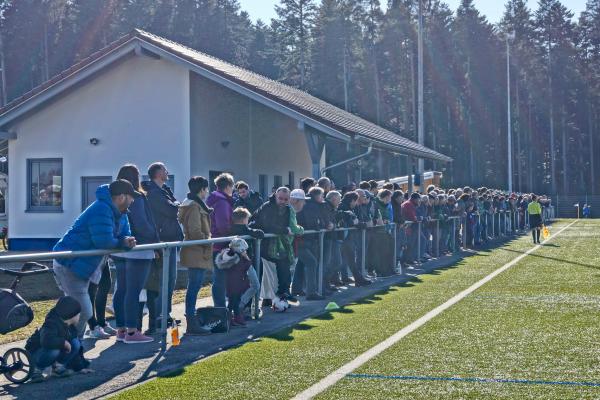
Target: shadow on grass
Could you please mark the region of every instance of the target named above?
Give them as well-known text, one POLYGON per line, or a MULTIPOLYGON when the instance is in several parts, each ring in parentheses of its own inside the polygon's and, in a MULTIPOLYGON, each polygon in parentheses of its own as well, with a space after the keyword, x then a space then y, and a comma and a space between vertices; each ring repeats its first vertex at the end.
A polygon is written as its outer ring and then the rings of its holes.
MULTIPOLYGON (((593 269, 600 270, 600 266, 582 263, 577 262, 558 258, 554 257, 546 256, 533 253, 530 253, 529 256, 532 257, 544 259, 559 262, 561 263, 575 265, 593 269)), ((515 253, 521 254, 525 254, 527 252, 509 249, 504 249, 504 250, 515 253)))

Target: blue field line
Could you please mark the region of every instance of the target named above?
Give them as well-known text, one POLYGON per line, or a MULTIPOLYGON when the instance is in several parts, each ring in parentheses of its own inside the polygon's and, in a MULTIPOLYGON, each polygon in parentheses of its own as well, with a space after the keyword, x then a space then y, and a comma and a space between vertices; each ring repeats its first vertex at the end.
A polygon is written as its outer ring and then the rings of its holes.
POLYGON ((451 381, 464 382, 487 383, 506 383, 517 384, 540 385, 554 385, 575 386, 600 387, 600 383, 591 382, 563 381, 526 380, 524 379, 505 379, 483 378, 472 378, 450 377, 418 376, 395 376, 371 374, 348 374, 345 378, 377 379, 400 380, 411 381, 409 380, 422 381, 451 381))

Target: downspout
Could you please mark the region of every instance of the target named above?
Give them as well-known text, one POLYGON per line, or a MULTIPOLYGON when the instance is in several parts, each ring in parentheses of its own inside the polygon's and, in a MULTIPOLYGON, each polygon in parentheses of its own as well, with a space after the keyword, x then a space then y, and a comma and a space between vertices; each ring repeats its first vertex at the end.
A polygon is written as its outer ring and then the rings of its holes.
POLYGON ((365 157, 369 155, 372 151, 373 146, 370 142, 368 148, 366 152, 348 159, 334 164, 323 168, 320 170, 321 174, 321 176, 325 176, 324 172, 326 171, 334 168, 348 163, 365 157))

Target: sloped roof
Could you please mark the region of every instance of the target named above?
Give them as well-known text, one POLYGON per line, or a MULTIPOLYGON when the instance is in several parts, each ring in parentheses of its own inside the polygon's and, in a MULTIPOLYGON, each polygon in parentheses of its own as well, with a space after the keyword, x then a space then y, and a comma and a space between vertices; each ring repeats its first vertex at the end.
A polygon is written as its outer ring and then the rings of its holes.
POLYGON ((0 124, 5 124, 10 114, 38 96, 68 79, 75 79, 77 75, 91 65, 126 45, 137 44, 151 52, 155 47, 204 70, 208 71, 248 90, 296 112, 350 138, 357 139, 367 142, 372 142, 374 146, 417 157, 448 162, 453 159, 394 133, 377 125, 315 97, 306 92, 268 78, 172 41, 141 30, 134 30, 133 32, 112 43, 103 49, 82 60, 65 71, 8 104, 0 110, 0 124))

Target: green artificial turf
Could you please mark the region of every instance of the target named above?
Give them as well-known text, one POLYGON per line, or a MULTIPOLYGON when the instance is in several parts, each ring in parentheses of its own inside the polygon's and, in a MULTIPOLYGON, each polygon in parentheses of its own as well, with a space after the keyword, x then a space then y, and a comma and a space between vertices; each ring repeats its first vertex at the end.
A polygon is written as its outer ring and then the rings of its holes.
MULTIPOLYGON (((557 382, 588 382, 600 384, 600 323, 600 253, 598 249, 600 224, 581 220, 542 249, 532 254, 466 298, 462 301, 356 371, 356 374, 392 376, 448 377, 557 382)), ((350 378, 343 380, 318 398, 323 399, 359 399, 384 397, 398 399, 596 399, 600 398, 600 387, 542 384, 436 381, 360 378, 350 378)))
MULTIPOLYGON (((159 378, 118 395, 122 399, 152 398, 283 399, 292 397, 421 316, 532 247, 529 237, 523 237, 500 248, 467 258, 449 268, 420 276, 413 281, 332 313, 305 321, 295 327, 217 355, 190 367, 171 377, 159 378)), ((397 346, 368 363, 360 372, 390 375, 413 373, 447 376, 468 371, 470 376, 491 377, 545 378, 531 373, 525 376, 514 375, 513 365, 526 370, 532 364, 527 357, 521 358, 522 348, 529 349, 529 342, 522 337, 536 338, 538 325, 531 325, 539 305, 532 299, 509 305, 510 299, 528 297, 530 291, 537 292, 556 288, 555 280, 565 287, 571 287, 560 265, 545 259, 541 264, 536 257, 530 256, 521 262, 545 275, 537 280, 535 274, 515 273, 511 269, 488 284, 513 292, 507 299, 485 286, 466 299, 402 340, 397 346), (520 318, 501 314, 505 307, 520 318), (536 285, 547 281, 540 289, 536 285)), ((437 383, 381 381, 347 378, 324 394, 323 398, 405 398, 468 397, 479 388, 475 397, 479 398, 500 384, 437 383)), ((561 362, 557 356, 562 351, 553 351, 548 342, 531 349, 546 362, 553 361, 552 366, 541 366, 543 370, 567 364, 574 374, 582 373, 574 365, 561 362), (540 350, 541 346, 552 351, 549 355, 540 350)), ((565 247, 577 248, 567 240, 574 232, 564 231, 565 238, 554 242, 562 247, 548 247, 533 254, 564 258, 565 247)), ((563 308, 571 314, 572 319, 589 331, 595 331, 590 322, 595 315, 592 311, 585 321, 566 304, 563 308)), ((590 287, 587 292, 577 292, 579 296, 589 296, 594 292, 590 278, 599 272, 586 268, 589 277, 579 287, 590 287)), ((582 353, 590 343, 577 342, 569 357, 586 359, 582 353)), ((591 245, 596 238, 588 237, 581 250, 588 254, 596 250, 591 245)), ((565 322, 571 337, 582 337, 571 324, 565 322)), ((551 320, 542 329, 552 331, 556 321, 551 320)), ((587 297, 580 301, 580 307, 591 306, 587 297)), ((567 223, 562 221, 553 227, 554 232, 567 223)), ((568 259, 574 259, 577 255, 568 253, 568 259)), ((546 301, 546 308, 552 310, 553 306, 546 301)), ((520 264, 512 268, 522 270, 520 264)), ((523 388, 523 394, 531 389, 523 388)))

